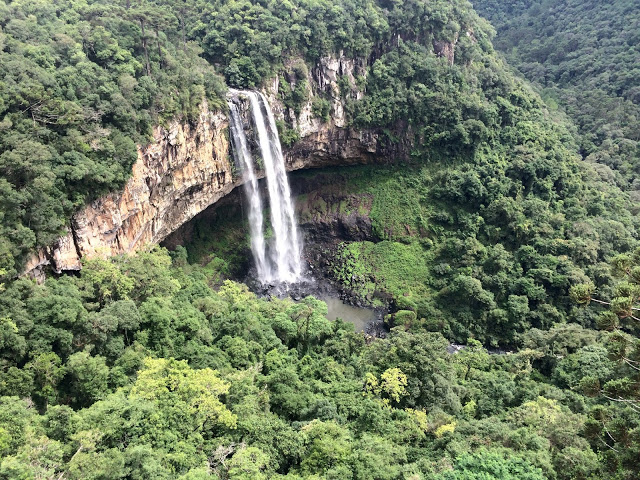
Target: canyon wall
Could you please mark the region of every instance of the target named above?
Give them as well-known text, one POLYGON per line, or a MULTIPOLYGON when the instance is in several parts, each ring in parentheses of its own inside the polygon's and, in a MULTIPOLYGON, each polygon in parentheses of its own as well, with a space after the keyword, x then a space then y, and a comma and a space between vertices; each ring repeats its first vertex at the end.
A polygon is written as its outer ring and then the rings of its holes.
POLYGON ((138 148, 138 157, 132 169, 132 175, 122 191, 109 194, 96 200, 74 215, 67 233, 54 244, 41 250, 28 261, 24 272, 30 276, 40 278, 47 265, 57 272, 81 269, 81 257, 108 256, 135 251, 147 244, 159 242, 181 224, 185 222, 229 192, 235 187, 232 164, 228 154, 227 121, 225 114, 210 111, 206 101, 202 103, 199 117, 194 124, 175 122, 166 127, 156 127, 153 132, 153 141, 150 145, 138 148))
MULTIPOLYGON (((243 181, 235 173, 229 149, 227 116, 220 112, 210 111, 205 100, 198 119, 194 124, 175 122, 166 127, 156 127, 153 132, 153 141, 150 145, 138 148, 138 158, 132 169, 132 175, 123 190, 99 198, 74 215, 67 233, 54 244, 41 249, 27 262, 23 275, 42 280, 47 269, 57 272, 79 270, 82 258, 103 257, 132 252, 150 244, 157 244, 190 219, 229 193, 243 181)), ((346 94, 358 98, 362 95, 355 87, 355 75, 366 75, 365 62, 340 56, 322 58, 308 73, 309 99, 297 115, 283 105, 279 92, 279 76, 263 89, 277 119, 284 120, 299 132, 300 139, 284 151, 287 170, 380 162, 390 153, 380 141, 378 133, 367 129, 354 129, 347 126, 344 108, 345 93, 340 91, 338 79, 346 75, 352 90, 346 94), (332 107, 327 121, 315 118, 312 112, 312 100, 317 94, 329 99, 332 107)))

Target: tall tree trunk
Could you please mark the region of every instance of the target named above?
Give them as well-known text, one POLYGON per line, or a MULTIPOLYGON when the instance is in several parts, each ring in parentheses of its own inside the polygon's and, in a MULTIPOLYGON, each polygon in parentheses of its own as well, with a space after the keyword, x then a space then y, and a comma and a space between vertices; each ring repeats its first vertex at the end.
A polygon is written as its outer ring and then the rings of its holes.
POLYGON ((159 30, 157 26, 156 26, 155 30, 157 45, 158 52, 159 58, 159 64, 162 69, 163 60, 162 62, 162 58, 163 59, 160 42, 159 37, 159 30))
POLYGON ((146 63, 146 67, 147 75, 151 77, 151 71, 149 58, 147 44, 147 40, 145 30, 145 23, 143 19, 140 19, 140 23, 142 32, 142 44, 145 56, 146 63))

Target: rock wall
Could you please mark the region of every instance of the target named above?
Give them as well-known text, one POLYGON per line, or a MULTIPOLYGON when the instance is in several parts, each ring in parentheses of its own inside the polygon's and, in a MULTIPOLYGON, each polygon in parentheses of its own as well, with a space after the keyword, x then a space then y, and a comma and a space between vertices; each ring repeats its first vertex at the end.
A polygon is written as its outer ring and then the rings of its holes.
MULTIPOLYGON (((154 140, 150 145, 138 148, 138 158, 133 167, 132 176, 123 190, 98 199, 73 216, 68 232, 53 245, 41 249, 28 261, 23 274, 41 280, 47 267, 57 272, 80 270, 82 257, 105 257, 135 251, 149 244, 157 244, 186 222, 233 190, 242 180, 234 177, 228 139, 228 121, 224 113, 210 111, 207 104, 203 102, 198 120, 193 125, 175 122, 167 127, 155 127, 153 134, 154 140)), ((362 94, 356 87, 356 76, 366 75, 366 63, 362 60, 348 59, 341 54, 323 58, 308 72, 309 99, 298 115, 286 108, 281 101, 278 76, 263 89, 277 118, 285 120, 299 131, 301 139, 285 151, 286 170, 342 165, 364 164, 383 161, 387 155, 397 156, 398 152, 389 152, 380 141, 378 132, 366 129, 357 130, 347 126, 344 105, 344 97, 360 98, 362 94), (331 100, 330 120, 323 122, 312 114, 312 100, 317 94, 331 100), (340 91, 338 79, 347 76, 352 91, 345 93, 340 91)))
MULTIPOLYGON (((357 87, 356 77, 367 77, 367 64, 365 60, 348 58, 340 51, 338 55, 322 57, 317 64, 310 68, 307 76, 308 100, 297 114, 283 105, 279 92, 280 85, 278 76, 265 89, 265 93, 277 119, 288 121, 300 134, 300 140, 284 151, 288 170, 296 170, 302 168, 342 165, 367 164, 382 161, 388 153, 377 132, 371 129, 355 129, 348 126, 345 110, 345 98, 360 99, 363 94, 357 87), (319 96, 327 99, 331 105, 329 120, 325 122, 313 115, 312 106, 314 98, 319 96), (339 84, 341 77, 345 77, 350 88, 348 92, 342 92, 339 84)), ((294 57, 286 63, 291 64, 303 61, 294 57)))
POLYGON ((57 272, 81 269, 81 257, 108 256, 135 251, 150 243, 157 243, 182 224, 232 190, 237 182, 233 177, 227 135, 227 118, 223 113, 210 111, 205 100, 202 105, 199 117, 195 124, 175 122, 167 127, 155 127, 153 134, 154 140, 150 145, 138 148, 138 158, 132 169, 132 176, 122 191, 99 198, 74 215, 68 232, 53 245, 42 249, 27 262, 24 274, 41 279, 47 265, 57 272))

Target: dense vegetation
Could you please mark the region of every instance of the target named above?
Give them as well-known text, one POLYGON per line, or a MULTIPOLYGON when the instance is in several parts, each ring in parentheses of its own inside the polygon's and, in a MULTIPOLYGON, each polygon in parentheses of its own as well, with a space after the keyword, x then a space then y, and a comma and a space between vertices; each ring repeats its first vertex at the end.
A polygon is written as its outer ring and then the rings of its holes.
MULTIPOLYGON (((581 154, 589 161, 603 165, 619 173, 617 180, 623 186, 637 190, 640 159, 640 134, 637 127, 640 116, 640 6, 637 0, 616 0, 604 3, 591 0, 573 0, 562 2, 547 0, 476 0, 472 3, 496 28, 498 32, 494 41, 496 48, 502 51, 510 63, 539 88, 548 106, 566 111, 578 127, 581 154)), ((602 174, 613 175, 609 169, 600 167, 602 174)))
POLYGON ((254 87, 276 72, 288 55, 297 54, 315 62, 320 55, 340 50, 361 56, 385 45, 393 35, 415 35, 428 43, 434 35, 457 35, 459 15, 467 22, 476 18, 466 1, 419 3, 405 7, 368 0, 349 0, 336 5, 326 0, 254 3, 243 1, 222 2, 198 0, 123 0, 104 2, 90 0, 56 3, 41 0, 0 2, 0 116, 0 154, 1 194, 0 268, 14 276, 33 247, 50 244, 61 232, 71 213, 91 198, 122 186, 136 157, 135 144, 147 142, 153 125, 178 117, 192 119, 205 95, 214 107, 223 107, 221 100, 225 87, 215 72, 223 73, 232 86, 254 87))
POLYGON ((185 40, 176 17, 158 6, 139 2, 127 9, 122 2, 53 2, 43 1, 0 2, 0 233, 0 266, 10 275, 17 273, 26 254, 37 246, 48 245, 56 239, 72 213, 88 200, 122 186, 129 175, 136 156, 136 143, 148 143, 153 126, 177 117, 192 118, 198 113, 200 104, 206 95, 214 107, 221 107, 225 86, 212 67, 198 55, 201 51, 198 46, 185 40))
POLYGON ((547 329, 556 323, 575 322, 589 328, 596 328, 595 315, 576 306, 568 297, 568 287, 592 277, 602 291, 609 291, 614 280, 605 261, 619 251, 627 251, 636 242, 629 232, 634 218, 618 203, 620 192, 613 185, 609 189, 591 184, 589 172, 571 175, 577 190, 568 198, 543 201, 535 193, 524 194, 517 185, 526 178, 530 179, 533 193, 544 180, 518 172, 518 163, 499 166, 483 164, 477 167, 468 164, 452 165, 445 169, 417 165, 386 168, 360 167, 321 173, 307 172, 299 174, 318 184, 319 194, 300 198, 302 222, 311 222, 314 216, 364 215, 370 219, 373 230, 372 241, 348 242, 333 255, 333 276, 348 289, 374 303, 392 296, 396 308, 415 311, 418 324, 461 342, 471 336, 487 344, 522 345, 522 334, 532 327, 547 329), (499 194, 510 190, 517 192, 514 197, 499 194), (349 194, 335 197, 334 188, 349 194))
MULTIPOLYGON (((346 322, 327 322, 325 305, 311 297, 301 301, 257 299, 245 286, 223 280, 238 271, 246 250, 242 227, 223 217, 224 233, 213 238, 201 227, 193 244, 169 254, 162 249, 109 260, 86 260, 80 275, 49 279, 41 286, 29 280, 3 280, 0 291, 0 478, 294 478, 557 479, 637 479, 640 449, 638 405, 638 344, 633 309, 638 297, 638 255, 623 256, 637 247, 637 220, 623 187, 633 180, 638 140, 631 131, 637 91, 633 60, 637 43, 631 29, 613 41, 621 73, 590 105, 599 112, 617 98, 628 117, 585 116, 577 133, 569 121, 549 111, 539 96, 510 74, 491 46, 492 29, 465 1, 307 0, 287 1, 145 0, 53 2, 24 0, 0 3, 0 277, 14 278, 28 252, 55 239, 74 210, 95 196, 122 186, 136 157, 135 145, 149 141, 152 125, 193 118, 205 96, 214 108, 223 108, 226 85, 257 88, 277 74, 296 82, 280 82, 282 101, 295 112, 310 99, 316 116, 327 119, 330 103, 319 93, 308 99, 307 71, 322 55, 339 52, 368 61, 367 77, 338 79, 351 127, 373 129, 395 156, 387 167, 363 167, 305 174, 321 194, 301 200, 303 220, 335 214, 364 216, 371 225, 370 239, 342 243, 332 254, 329 274, 364 300, 392 305, 389 338, 368 341, 346 322), (621 176, 580 158, 580 152, 618 169, 621 176), (454 356, 446 351, 449 341, 465 342, 467 348, 454 356), (509 346, 510 355, 489 355, 483 346, 509 346), (582 306, 600 301, 611 304, 613 314, 582 306)), ((566 76, 560 61, 544 93, 546 100, 602 80, 601 69, 566 76)), ((287 142, 296 142, 297 131, 282 123, 287 142)), ((551 19, 550 33, 561 27, 551 19)))
POLYGON ((446 353, 448 343, 441 334, 395 328, 388 337, 369 343, 347 323, 327 321, 325 304, 310 297, 301 302, 256 299, 243 285, 227 282, 215 292, 208 284, 216 280, 209 269, 185 264, 185 251, 179 248, 172 258, 163 250, 105 261, 88 261, 79 276, 50 279, 42 286, 23 279, 9 285, 0 302, 3 373, 0 384, 0 418, 0 478, 205 478, 253 479, 266 478, 330 478, 529 479, 632 478, 637 472, 637 419, 631 407, 618 406, 618 421, 602 408, 602 398, 585 398, 577 387, 586 375, 603 383, 625 377, 625 366, 608 359, 603 335, 576 325, 560 325, 548 331, 532 329, 525 338, 527 349, 512 355, 489 355, 476 341, 456 356, 446 353))

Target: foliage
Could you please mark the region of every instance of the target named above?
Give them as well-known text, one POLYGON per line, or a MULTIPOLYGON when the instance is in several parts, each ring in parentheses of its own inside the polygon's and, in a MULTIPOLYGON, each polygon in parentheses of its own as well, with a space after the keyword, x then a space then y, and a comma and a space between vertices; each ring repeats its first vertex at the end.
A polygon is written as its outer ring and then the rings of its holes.
MULTIPOLYGON (((616 152, 631 164, 635 138, 625 128, 632 124, 632 106, 624 103, 618 131, 583 140, 564 119, 555 123, 540 97, 511 75, 491 47, 492 28, 465 1, 309 0, 284 1, 127 0, 62 2, 18 1, 0 4, 0 272, 14 277, 27 252, 56 238, 73 211, 95 196, 122 186, 136 157, 135 145, 147 143, 152 126, 175 119, 192 120, 205 96, 213 108, 223 108, 224 85, 216 71, 235 87, 257 87, 282 74, 280 99, 295 114, 310 101, 314 116, 331 115, 331 103, 308 84, 308 68, 330 53, 367 59, 367 75, 356 80, 363 96, 348 95, 349 78, 338 78, 349 126, 374 133, 391 164, 301 174, 315 180, 320 194, 307 197, 307 215, 340 220, 358 235, 332 252, 330 270, 336 280, 366 300, 391 307, 389 335, 372 341, 344 321, 328 322, 326 304, 316 299, 259 299, 245 286, 224 279, 246 272, 246 230, 233 222, 233 208, 199 218, 187 249, 143 251, 135 255, 85 261, 80 274, 48 278, 42 285, 26 279, 0 282, 0 478, 381 478, 633 479, 638 477, 637 342, 634 309, 638 296, 638 255, 616 256, 636 247, 636 219, 615 174, 581 161, 579 154, 616 152), (612 311, 598 317, 570 299, 586 304, 594 300, 611 303, 612 311), (605 265, 611 259, 625 280, 617 283, 605 265), (519 351, 488 352, 482 345, 520 347, 519 351), (452 339, 467 345, 460 353, 447 353, 452 339), (602 335, 591 328, 598 324, 611 332, 602 335)), ((634 95, 633 65, 606 95, 634 95)), ((284 143, 297 142, 298 131, 279 125, 284 143)))
POLYGON ((477 0, 473 6, 495 25, 498 33, 495 39, 496 48, 502 51, 510 63, 540 90, 547 104, 553 109, 562 109, 577 124, 581 154, 587 161, 599 164, 598 173, 611 178, 627 188, 638 190, 638 167, 640 160, 638 145, 637 121, 640 116, 640 72, 638 68, 640 57, 638 32, 636 26, 640 16, 636 2, 617 0, 603 4, 590 0, 575 0, 561 3, 545 0, 504 1, 500 0, 477 0))
POLYGON ((301 182, 314 185, 313 192, 297 203, 303 204, 302 220, 307 222, 340 220, 348 225, 355 221, 371 225, 370 240, 345 242, 332 252, 330 273, 342 285, 366 301, 390 303, 395 309, 416 311, 417 321, 413 325, 443 332, 450 338, 462 343, 471 336, 487 343, 517 345, 530 328, 548 329, 558 322, 573 321, 595 328, 597 317, 575 308, 568 295, 571 284, 593 277, 599 288, 610 289, 614 278, 604 266, 608 258, 635 245, 635 220, 628 210, 624 194, 615 186, 601 184, 589 174, 590 167, 579 163, 561 146, 555 132, 541 129, 538 137, 551 141, 552 151, 540 158, 539 147, 529 141, 526 148, 539 153, 526 155, 527 163, 519 157, 525 150, 514 146, 512 162, 503 162, 501 156, 480 152, 474 162, 460 162, 446 168, 440 165, 416 163, 392 167, 353 167, 319 173, 300 172, 301 182), (564 158, 564 163, 557 163, 553 158, 564 158))
POLYGON ((586 395, 597 396, 606 401, 605 406, 593 413, 588 425, 591 435, 613 448, 624 445, 625 453, 616 460, 622 468, 626 468, 631 457, 639 454, 638 446, 635 440, 638 430, 636 418, 640 410, 640 328, 637 312, 640 308, 640 249, 636 249, 633 253, 619 255, 610 260, 610 265, 617 282, 612 292, 602 297, 592 283, 576 284, 571 287, 571 297, 578 303, 587 306, 591 303, 600 307, 598 326, 607 332, 604 338, 604 345, 599 352, 592 351, 590 355, 585 352, 571 363, 580 362, 565 374, 569 379, 574 378, 574 386, 581 389, 586 395), (631 423, 624 418, 629 415, 635 418, 631 423), (576 376, 572 375, 574 368, 580 373, 576 376), (594 359, 594 353, 600 354, 594 359))
POLYGON ((514 458, 504 459, 499 453, 489 452, 484 452, 471 455, 464 455, 457 461, 453 470, 439 475, 433 478, 440 480, 473 480, 477 479, 490 480, 506 480, 510 479, 527 480, 540 480, 544 478, 541 473, 540 469, 537 469, 525 461, 516 457, 514 458))
MULTIPOLYGON (((625 453, 615 457, 601 444, 593 422, 610 414, 596 397, 581 395, 582 377, 620 378, 624 366, 613 362, 601 367, 603 345, 575 347, 562 361, 547 348, 554 339, 539 340, 535 348, 511 355, 490 355, 477 341, 455 356, 446 352, 448 342, 438 333, 404 331, 404 327, 395 327, 387 338, 369 343, 347 323, 326 321, 326 305, 310 296, 300 302, 259 299, 243 285, 227 281, 214 291, 210 269, 171 259, 164 249, 108 261, 109 270, 128 274, 135 287, 119 298, 104 296, 95 286, 90 264, 78 277, 51 278, 43 286, 24 280, 10 283, 0 301, 0 311, 11 334, 3 336, 0 415, 1 478, 45 476, 76 478, 201 478, 204 471, 220 478, 311 478, 320 474, 328 478, 372 478, 394 479, 414 475, 433 479, 466 478, 633 478, 637 426, 628 418, 625 453), (59 306, 45 309, 42 302, 50 298, 59 306), (550 371, 540 359, 556 359, 550 371)), ((605 425, 612 436, 622 435, 622 426, 606 416, 605 425)))
POLYGON ((174 13, 155 3, 144 0, 132 5, 130 1, 95 2, 91 1, 65 2, 59 5, 41 1, 2 3, 0 7, 0 210, 0 265, 10 277, 18 272, 26 255, 37 246, 49 245, 61 234, 71 214, 89 200, 123 186, 137 157, 135 143, 144 145, 150 141, 153 126, 178 118, 190 121, 198 117, 200 104, 206 96, 213 108, 221 108, 225 86, 212 67, 199 57, 201 50, 195 43, 186 41, 174 13))
POLYGON ((403 295, 412 298, 422 298, 426 290, 420 285, 429 273, 425 261, 421 256, 422 252, 419 246, 415 244, 409 246, 395 242, 384 241, 379 243, 365 242, 356 242, 340 245, 335 258, 336 265, 333 274, 337 280, 363 297, 370 300, 374 300, 376 292, 385 291, 392 293, 398 296, 403 295))

